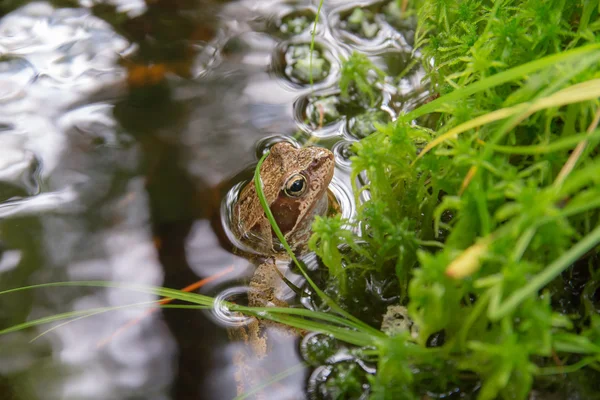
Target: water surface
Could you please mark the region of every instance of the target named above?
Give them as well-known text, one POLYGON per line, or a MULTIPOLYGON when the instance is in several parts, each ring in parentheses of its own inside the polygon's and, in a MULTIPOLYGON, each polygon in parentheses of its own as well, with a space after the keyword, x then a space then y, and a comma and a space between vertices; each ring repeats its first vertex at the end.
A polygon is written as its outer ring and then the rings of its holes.
MULTIPOLYGON (((374 37, 362 38, 345 31, 342 21, 349 3, 327 0, 317 31, 317 44, 331 66, 312 88, 289 69, 290 50, 310 43, 310 29, 281 30, 281 21, 292 12, 311 20, 316 10, 315 2, 258 0, 237 1, 163 0, 66 1, 48 2, 8 1, 0 10, 0 90, 0 290, 46 282, 101 280, 181 288, 232 266, 234 271, 202 288, 202 292, 214 296, 237 286, 254 271, 251 262, 232 253, 221 213, 229 191, 246 178, 263 150, 276 141, 289 140, 300 145, 309 141, 334 149, 338 161, 332 189, 349 217, 354 207, 348 183, 348 144, 360 138, 353 118, 341 115, 322 123, 310 122, 320 98, 335 93, 341 59, 357 49, 367 52, 380 67, 396 73, 409 63, 412 32, 401 33, 383 22, 374 37)), ((227 339, 225 322, 212 312, 168 309, 149 315, 140 307, 104 313, 62 325, 54 324, 0 337, 0 392, 7 399, 230 399, 236 396, 232 355, 236 348, 227 339)), ((109 288, 44 288, 0 297, 0 328, 25 321, 63 312, 152 301, 156 296, 109 288)), ((391 82, 380 109, 391 117, 415 103, 421 75, 416 70, 399 82, 391 82)), ((304 399, 309 370, 291 375, 282 385, 272 387, 269 399, 304 399)), ((272 362, 291 367, 300 363, 297 340, 278 347, 272 362)))

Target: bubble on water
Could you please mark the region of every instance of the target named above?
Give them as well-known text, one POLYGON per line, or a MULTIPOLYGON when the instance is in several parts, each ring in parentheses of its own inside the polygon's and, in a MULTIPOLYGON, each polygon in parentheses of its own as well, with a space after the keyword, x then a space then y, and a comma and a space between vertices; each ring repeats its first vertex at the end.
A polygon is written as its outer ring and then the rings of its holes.
MULTIPOLYGON (((292 40, 280 43, 276 48, 272 56, 271 63, 271 69, 278 77, 282 78, 282 83, 294 89, 310 88, 310 73, 311 68, 310 59, 310 35, 307 37, 300 36, 292 40)), ((328 45, 326 41, 321 38, 317 38, 314 45, 312 62, 313 80, 313 89, 319 87, 327 87, 333 85, 339 73, 339 58, 334 52, 335 46, 328 45)))
POLYGON ((329 186, 329 191, 333 196, 338 205, 338 209, 343 219, 349 219, 353 217, 356 211, 354 200, 351 189, 347 183, 339 177, 334 175, 334 176, 329 186))
POLYGON ((355 154, 351 147, 354 141, 340 140, 332 147, 332 151, 334 154, 337 167, 347 172, 351 170, 351 162, 350 158, 355 155, 355 154))
POLYGON ((282 142, 286 142, 291 144, 298 149, 301 146, 295 138, 289 136, 281 135, 269 135, 271 136, 266 136, 257 141, 256 146, 256 154, 258 159, 262 158, 262 157, 271 147, 277 143, 282 142))
POLYGON ((291 11, 284 12, 276 18, 275 25, 280 34, 284 36, 289 36, 298 35, 313 29, 316 11, 312 6, 307 8, 296 8, 291 11))
POLYGON ((311 93, 307 95, 301 96, 294 102, 294 118, 299 127, 305 132, 313 136, 321 138, 339 136, 341 128, 346 118, 340 104, 339 91, 330 89, 311 93))
POLYGON ((251 323, 254 319, 254 317, 249 317, 235 311, 232 311, 226 303, 231 302, 235 302, 236 304, 247 303, 247 298, 249 287, 246 286, 230 287, 222 291, 215 297, 214 306, 211 310, 211 315, 216 321, 218 323, 223 326, 236 327, 245 326, 251 323))
POLYGON ((362 5, 343 5, 332 10, 328 19, 331 31, 336 40, 350 46, 351 48, 358 49, 366 53, 376 52, 388 48, 402 48, 410 50, 411 48, 408 44, 402 32, 398 31, 387 21, 384 12, 385 1, 379 1, 377 2, 372 2, 362 5))

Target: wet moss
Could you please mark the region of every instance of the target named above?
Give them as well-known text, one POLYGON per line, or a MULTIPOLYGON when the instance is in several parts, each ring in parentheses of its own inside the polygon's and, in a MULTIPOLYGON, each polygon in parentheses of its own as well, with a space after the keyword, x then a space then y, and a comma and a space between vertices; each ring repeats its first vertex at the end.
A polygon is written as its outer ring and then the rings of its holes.
POLYGON ((317 218, 310 245, 328 269, 326 292, 348 311, 377 328, 388 304, 404 304, 418 334, 398 334, 376 346, 377 373, 369 377, 369 399, 433 396, 524 399, 551 376, 555 381, 543 393, 562 393, 570 384, 589 397, 595 371, 600 366, 598 246, 600 242, 600 207, 597 176, 600 172, 596 146, 600 112, 597 104, 600 52, 597 46, 599 9, 589 2, 517 1, 510 7, 488 6, 479 1, 451 2, 428 0, 421 2, 389 2, 378 8, 355 7, 342 16, 347 30, 368 39, 368 26, 381 16, 396 28, 410 25, 410 18, 418 16, 415 44, 422 57, 430 98, 415 109, 403 110, 392 123, 381 116, 383 83, 396 77, 375 67, 368 55, 356 52, 343 63, 339 82, 341 103, 353 104, 360 111, 349 117, 349 130, 359 141, 353 145, 352 178, 359 207, 356 218, 348 222, 337 217, 317 218), (557 378, 568 371, 574 380, 557 378), (429 118, 427 126, 418 124, 429 118))
POLYGON ((317 47, 311 53, 310 44, 292 44, 286 49, 284 57, 286 65, 285 70, 286 74, 292 81, 304 84, 309 84, 311 80, 311 75, 314 82, 318 82, 324 80, 328 75, 331 68, 331 64, 324 55, 322 50, 317 47))
POLYGON ((308 30, 308 28, 313 24, 315 17, 315 13, 311 10, 300 10, 291 12, 282 17, 281 22, 278 27, 281 33, 287 35, 297 35, 308 30))

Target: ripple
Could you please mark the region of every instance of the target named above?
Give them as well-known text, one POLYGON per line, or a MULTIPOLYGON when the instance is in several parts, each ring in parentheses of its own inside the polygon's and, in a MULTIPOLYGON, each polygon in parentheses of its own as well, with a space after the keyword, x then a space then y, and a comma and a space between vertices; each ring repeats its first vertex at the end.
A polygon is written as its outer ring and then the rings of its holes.
POLYGON ((70 8, 56 9, 46 3, 31 3, 7 15, 0 20, 0 44, 10 56, 23 56, 39 75, 41 83, 65 87, 98 86, 98 81, 124 77, 123 69, 115 67, 118 56, 129 47, 129 42, 113 31, 108 23, 92 15, 90 10, 82 8, 70 8))
POLYGON ((371 1, 350 5, 343 5, 332 10, 329 21, 333 36, 339 41, 367 53, 377 52, 383 49, 400 48, 408 51, 412 50, 412 44, 414 40, 414 24, 409 20, 405 21, 397 15, 399 11, 395 9, 395 1, 371 1))
POLYGON ((339 131, 342 125, 345 120, 344 111, 341 106, 338 90, 329 89, 301 96, 294 102, 294 117, 296 122, 303 131, 320 138, 340 135, 339 131))
POLYGON ((61 210, 67 210, 73 213, 81 211, 73 202, 79 197, 73 188, 68 188, 63 190, 54 192, 43 193, 33 197, 21 200, 7 201, 0 203, 0 218, 12 217, 16 216, 35 215, 47 211, 55 212, 61 210))
POLYGON ((10 56, 3 57, 0 57, 0 102, 6 102, 11 100, 23 93, 23 88, 35 80, 37 72, 31 63, 22 57, 10 56))
POLYGON ((311 365, 316 366, 324 364, 340 349, 340 343, 336 339, 329 335, 316 332, 310 332, 301 339, 300 346, 300 352, 304 360, 311 365))
POLYGON ((354 156, 355 154, 350 147, 351 147, 354 141, 340 140, 332 147, 332 151, 335 156, 336 166, 344 171, 351 171, 351 162, 350 157, 354 156))
POLYGON ((74 138, 78 136, 85 138, 90 144, 100 146, 120 147, 122 144, 131 142, 132 139, 128 136, 118 134, 118 126, 113 116, 114 105, 109 104, 93 104, 80 107, 69 112, 64 115, 59 119, 58 124, 62 131, 74 138))
POLYGON ((260 255, 256 250, 240 241, 233 232, 232 227, 234 223, 233 218, 234 213, 233 211, 241 190, 250 182, 254 168, 247 168, 239 174, 234 177, 229 181, 224 184, 227 186, 233 184, 229 190, 226 193, 221 203, 220 211, 221 223, 225 235, 234 248, 241 250, 244 253, 260 255))
POLYGON ((386 47, 391 42, 389 39, 391 32, 383 17, 378 11, 382 2, 375 2, 370 4, 359 6, 355 5, 349 6, 345 5, 333 10, 330 15, 329 21, 334 37, 341 42, 348 43, 354 47, 371 51, 386 47))
MULTIPOLYGON (((280 35, 284 37, 289 37, 303 33, 305 33, 313 29, 316 13, 316 9, 313 7, 307 7, 305 8, 295 8, 291 10, 286 10, 278 15, 275 16, 271 22, 274 29, 280 35)), ((317 34, 321 28, 321 24, 317 24, 317 34)))
POLYGON ((335 200, 338 204, 339 208, 342 218, 346 219, 350 219, 355 215, 356 209, 351 189, 340 177, 334 175, 334 176, 328 188, 331 194, 334 196, 335 200))
POLYGON ((0 202, 8 200, 14 200, 35 195, 40 192, 40 163, 34 153, 20 148, 10 148, 4 142, 5 147, 0 149, 0 202))
MULTIPOLYGON (((310 86, 309 72, 310 36, 301 35, 289 41, 283 42, 277 46, 272 56, 271 63, 271 70, 278 76, 283 79, 283 82, 288 86, 295 89, 306 88, 310 86)), ((321 38, 316 38, 313 53, 313 77, 314 87, 323 87, 332 85, 339 73, 339 63, 338 58, 334 52, 334 47, 329 45, 321 38)))
POLYGON ((389 113, 382 110, 367 112, 354 116, 347 121, 346 130, 347 134, 356 139, 362 139, 370 135, 377 130, 376 129, 375 124, 384 124, 392 120, 392 118, 389 113))
MULTIPOLYGON (((284 72, 288 79, 295 83, 304 85, 310 83, 310 73, 306 71, 309 65, 310 44, 305 43, 303 44, 295 44, 287 46, 284 52, 284 59, 285 63, 284 72)), ((312 63, 313 72, 312 78, 314 82, 319 82, 325 79, 329 73, 331 66, 330 62, 324 55, 323 49, 318 46, 313 50, 312 63)))
POLYGON ((262 157, 271 147, 277 143, 282 142, 286 142, 291 144, 297 148, 301 147, 298 141, 294 138, 289 136, 283 135, 269 135, 271 136, 266 136, 256 142, 255 148, 256 146, 256 154, 258 159, 262 158, 262 157))
MULTIPOLYGON (((308 379, 307 390, 308 398, 312 400, 318 400, 326 398, 329 398, 329 393, 331 393, 332 388, 328 388, 327 385, 330 379, 335 378, 335 370, 338 368, 353 368, 354 364, 350 361, 340 363, 333 365, 323 365, 315 369, 308 379)), ((370 392, 370 387, 365 377, 365 381, 361 386, 361 395, 358 397, 351 397, 357 400, 365 400, 369 398, 370 392)), ((338 379, 345 375, 344 373, 339 373, 338 379)), ((336 386, 336 382, 331 382, 334 387, 336 386)))
POLYGON ((211 310, 211 315, 217 323, 223 326, 236 327, 246 326, 256 318, 247 316, 231 310, 225 304, 224 302, 247 303, 247 295, 250 287, 245 286, 239 286, 225 289, 218 294, 215 298, 214 306, 211 310))

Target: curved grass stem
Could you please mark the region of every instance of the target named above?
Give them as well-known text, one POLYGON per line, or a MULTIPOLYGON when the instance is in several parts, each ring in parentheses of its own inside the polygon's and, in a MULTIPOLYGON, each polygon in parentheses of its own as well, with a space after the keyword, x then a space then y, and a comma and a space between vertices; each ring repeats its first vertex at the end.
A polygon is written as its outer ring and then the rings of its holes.
POLYGON ((354 322, 363 331, 379 335, 380 331, 373 328, 358 319, 343 309, 338 305, 318 287, 310 277, 303 266, 299 261, 287 242, 278 225, 271 211, 262 189, 262 182, 260 176, 260 169, 269 152, 266 152, 259 161, 256 167, 254 177, 254 181, 258 197, 265 213, 271 225, 273 230, 288 254, 312 288, 325 303, 333 310, 344 317, 354 322))
POLYGON ((569 250, 548 266, 540 273, 533 277, 528 284, 512 293, 507 299, 496 307, 492 307, 492 303, 488 311, 488 317, 492 320, 496 321, 508 315, 521 303, 527 298, 535 294, 559 275, 584 254, 596 246, 600 243, 600 226, 598 226, 569 250))

